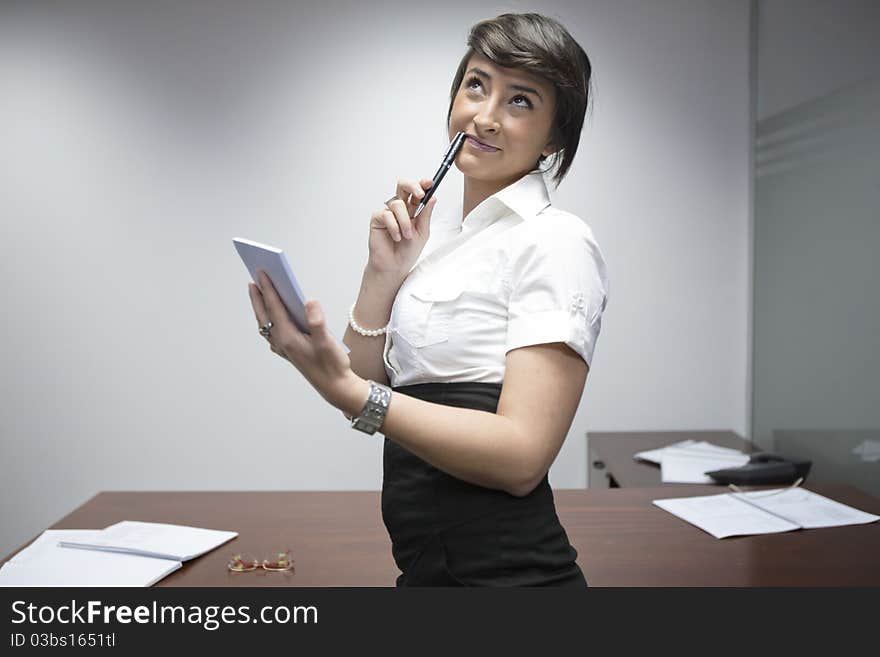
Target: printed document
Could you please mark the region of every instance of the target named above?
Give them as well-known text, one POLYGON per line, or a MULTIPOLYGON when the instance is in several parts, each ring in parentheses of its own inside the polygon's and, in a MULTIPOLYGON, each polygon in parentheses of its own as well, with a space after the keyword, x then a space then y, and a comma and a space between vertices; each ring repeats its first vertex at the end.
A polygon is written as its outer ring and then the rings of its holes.
POLYGON ((716 495, 654 500, 653 504, 709 533, 718 539, 734 536, 776 533, 796 530, 873 523, 880 517, 840 503, 802 488, 796 488, 764 490, 716 495))

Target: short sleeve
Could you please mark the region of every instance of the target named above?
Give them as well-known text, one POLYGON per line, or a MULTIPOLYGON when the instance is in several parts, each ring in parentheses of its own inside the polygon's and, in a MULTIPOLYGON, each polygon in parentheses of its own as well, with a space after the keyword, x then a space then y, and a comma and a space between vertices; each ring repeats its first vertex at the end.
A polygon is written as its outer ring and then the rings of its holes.
POLYGON ((530 223, 523 245, 512 260, 509 274, 510 296, 508 310, 508 326, 505 352, 528 345, 561 342, 569 346, 590 365, 601 326, 601 318, 607 302, 608 283, 604 259, 589 227, 576 217, 539 217, 530 223), (536 230, 530 227, 535 224, 541 225, 536 230))

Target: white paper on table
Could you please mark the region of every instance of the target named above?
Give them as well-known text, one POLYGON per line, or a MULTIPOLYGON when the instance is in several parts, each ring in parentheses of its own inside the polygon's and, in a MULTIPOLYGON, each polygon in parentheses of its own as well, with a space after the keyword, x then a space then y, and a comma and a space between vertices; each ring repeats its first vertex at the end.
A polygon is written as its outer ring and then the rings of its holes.
POLYGON ((661 465, 661 480, 665 483, 714 483, 713 479, 704 473, 708 471, 745 465, 749 460, 750 456, 734 450, 730 452, 721 452, 716 450, 667 448, 664 453, 661 465))
POLYGON ((695 444, 695 441, 691 440, 685 440, 665 447, 648 450, 636 453, 633 456, 634 459, 639 459, 655 463, 659 465, 662 461, 662 456, 665 450, 671 447, 683 447, 695 444))
POLYGON ((96 536, 81 540, 64 540, 60 543, 65 547, 120 552, 181 561, 187 561, 203 554, 236 537, 238 532, 214 530, 180 525, 134 521, 121 521, 102 530, 96 536))
POLYGON ((865 524, 880 520, 880 516, 864 512, 802 488, 796 487, 774 495, 766 495, 765 491, 756 491, 730 495, 743 497, 750 503, 793 522, 806 529, 842 526, 857 524, 865 524))
MULTIPOLYGON (((740 455, 744 453, 737 449, 720 446, 704 441, 701 441, 685 447, 686 451, 693 452, 699 452, 717 454, 740 455)), ((675 448, 678 450, 682 448, 675 448)))
POLYGON ((716 495, 654 500, 653 504, 709 533, 719 539, 731 536, 776 533, 795 530, 869 523, 880 520, 880 516, 867 513, 801 488, 791 488, 754 491, 746 493, 728 493, 716 495))
POLYGON ((658 464, 662 464, 663 456, 670 451, 678 451, 682 450, 696 454, 743 454, 739 450, 715 445, 705 441, 684 440, 665 447, 645 451, 634 454, 634 458, 649 461, 658 464))
POLYGON ((145 587, 150 586, 181 567, 181 563, 177 561, 110 552, 68 549, 58 545, 59 540, 92 540, 102 530, 46 530, 33 542, 0 568, 0 587, 145 587))
POLYGON ((762 511, 728 494, 655 500, 653 504, 707 532, 718 539, 738 535, 764 534, 784 532, 799 529, 798 525, 762 511))

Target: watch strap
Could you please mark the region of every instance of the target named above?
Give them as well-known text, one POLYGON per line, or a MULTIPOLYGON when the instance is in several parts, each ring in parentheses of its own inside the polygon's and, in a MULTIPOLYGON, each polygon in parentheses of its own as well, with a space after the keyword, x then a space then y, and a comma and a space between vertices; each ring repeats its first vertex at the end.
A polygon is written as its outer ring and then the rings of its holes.
POLYGON ((372 435, 382 426, 390 404, 392 390, 387 386, 368 380, 370 387, 368 398, 360 414, 351 419, 351 427, 372 435))

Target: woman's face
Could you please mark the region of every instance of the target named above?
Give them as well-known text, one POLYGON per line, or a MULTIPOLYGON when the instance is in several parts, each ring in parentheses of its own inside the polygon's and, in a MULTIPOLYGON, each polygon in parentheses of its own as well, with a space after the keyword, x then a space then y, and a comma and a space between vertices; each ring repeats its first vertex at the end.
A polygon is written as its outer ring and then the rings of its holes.
POLYGON ((532 170, 541 155, 549 155, 556 149, 550 144, 556 99, 555 89, 552 84, 540 77, 518 69, 501 67, 482 56, 475 54, 468 61, 463 79, 454 99, 449 124, 450 139, 460 130, 470 135, 456 159, 456 164, 465 176, 488 182, 493 181, 505 186, 532 170))

